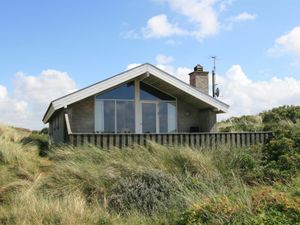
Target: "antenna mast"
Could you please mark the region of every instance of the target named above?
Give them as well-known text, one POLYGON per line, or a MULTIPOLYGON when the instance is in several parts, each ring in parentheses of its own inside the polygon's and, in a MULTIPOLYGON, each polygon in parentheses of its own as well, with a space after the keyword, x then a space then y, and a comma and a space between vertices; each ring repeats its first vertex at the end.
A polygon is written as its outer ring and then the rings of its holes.
POLYGON ((218 95, 216 92, 215 76, 216 66, 216 62, 217 56, 211 56, 212 60, 213 58, 213 63, 212 78, 212 94, 215 99, 216 95, 216 94, 218 95))

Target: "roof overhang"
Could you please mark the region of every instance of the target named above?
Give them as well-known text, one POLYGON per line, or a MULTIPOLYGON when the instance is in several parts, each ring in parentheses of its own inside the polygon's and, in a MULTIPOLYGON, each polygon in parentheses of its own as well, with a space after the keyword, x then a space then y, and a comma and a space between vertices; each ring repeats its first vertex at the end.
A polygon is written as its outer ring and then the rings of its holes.
POLYGON ((202 92, 197 89, 173 76, 158 68, 150 64, 146 63, 116 75, 100 82, 87 87, 57 99, 51 102, 44 116, 43 121, 45 123, 47 123, 55 111, 62 108, 86 98, 107 90, 124 83, 139 77, 145 82, 153 85, 158 88, 166 91, 175 96, 179 96, 184 99, 197 103, 201 102, 203 105, 207 105, 207 108, 211 108, 219 113, 223 113, 228 111, 229 106, 207 94, 202 92))

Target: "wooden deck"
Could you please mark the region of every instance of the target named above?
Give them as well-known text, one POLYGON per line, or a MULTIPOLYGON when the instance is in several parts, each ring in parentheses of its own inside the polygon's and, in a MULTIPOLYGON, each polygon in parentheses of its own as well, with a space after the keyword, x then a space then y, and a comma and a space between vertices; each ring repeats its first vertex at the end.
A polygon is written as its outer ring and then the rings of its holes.
POLYGON ((220 145, 226 145, 240 147, 248 146, 259 143, 263 144, 269 141, 272 137, 272 132, 233 132, 229 133, 223 132, 217 132, 215 133, 183 133, 161 134, 130 134, 126 133, 122 134, 105 134, 87 133, 72 133, 68 135, 70 143, 76 146, 91 144, 104 149, 109 149, 115 147, 120 148, 124 148, 128 147, 131 148, 138 145, 147 146, 151 140, 152 141, 162 145, 173 146, 188 146, 194 148, 214 148, 220 145))

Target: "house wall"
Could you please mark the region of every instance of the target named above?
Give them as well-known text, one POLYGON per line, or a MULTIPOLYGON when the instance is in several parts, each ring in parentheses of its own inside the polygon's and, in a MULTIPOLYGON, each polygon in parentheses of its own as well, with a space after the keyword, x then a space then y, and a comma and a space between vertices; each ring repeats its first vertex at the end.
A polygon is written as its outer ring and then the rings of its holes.
MULTIPOLYGON (((187 103, 182 100, 178 99, 177 102, 177 122, 178 132, 190 132, 190 127, 198 127, 200 132, 210 132, 215 130, 216 120, 216 113, 211 110, 201 110, 196 108, 192 105, 187 103)), ((95 113, 94 106, 95 108, 94 95, 71 105, 67 107, 68 117, 69 115, 70 126, 73 133, 94 133, 95 113)), ((64 130, 65 128, 64 115, 61 110, 58 114, 59 120, 59 128, 54 130, 54 122, 56 115, 53 116, 50 121, 49 127, 53 132, 52 138, 54 142, 60 142, 64 140, 64 130)))
POLYGON ((190 132, 190 128, 193 127, 198 127, 200 132, 210 132, 215 130, 216 122, 216 113, 209 109, 205 110, 196 108, 194 106, 187 103, 182 100, 178 99, 177 102, 178 131, 179 132, 190 132))
POLYGON ((50 143, 61 143, 65 142, 66 135, 65 134, 65 123, 63 110, 59 110, 52 116, 50 121, 49 122, 49 137, 50 143))
POLYGON ((94 115, 94 96, 93 96, 91 97, 90 97, 75 103, 69 106, 68 107, 68 113, 71 129, 73 133, 93 133, 94 131, 95 116, 94 115))

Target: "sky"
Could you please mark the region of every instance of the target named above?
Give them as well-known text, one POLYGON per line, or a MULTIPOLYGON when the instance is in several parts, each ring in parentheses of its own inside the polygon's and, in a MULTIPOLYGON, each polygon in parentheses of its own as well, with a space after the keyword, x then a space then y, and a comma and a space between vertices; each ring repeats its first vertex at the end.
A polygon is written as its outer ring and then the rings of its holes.
POLYGON ((217 56, 216 66, 217 82, 220 89, 220 99, 230 105, 229 112, 219 116, 219 120, 234 116, 258 113, 276 106, 293 104, 300 106, 300 0, 264 0, 132 0, 122 1, 72 0, 25 0, 0 0, 0 123, 33 129, 39 129, 45 126, 41 120, 51 100, 62 96, 143 63, 148 62, 161 68, 188 83, 188 74, 196 64, 201 64, 206 71, 211 71, 213 67, 211 56, 217 56))

